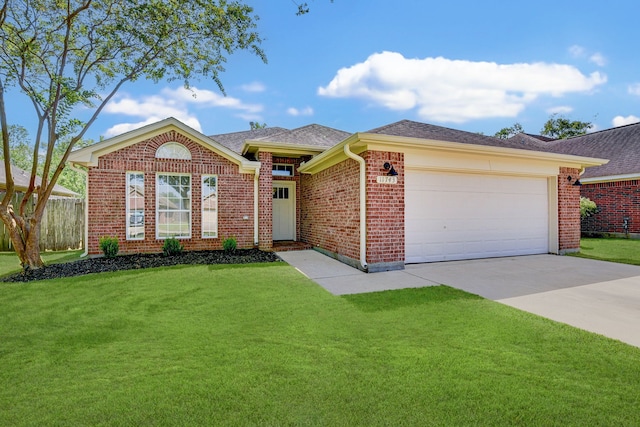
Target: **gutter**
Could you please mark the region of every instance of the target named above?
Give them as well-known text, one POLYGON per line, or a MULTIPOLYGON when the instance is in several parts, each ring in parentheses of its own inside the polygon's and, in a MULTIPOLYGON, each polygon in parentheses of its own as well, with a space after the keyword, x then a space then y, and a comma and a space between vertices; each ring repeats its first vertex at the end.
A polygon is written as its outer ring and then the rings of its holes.
POLYGON ((88 221, 89 217, 88 204, 88 193, 89 189, 88 172, 84 170, 77 168, 74 163, 69 163, 70 168, 84 176, 85 182, 84 213, 84 240, 83 244, 84 248, 84 252, 79 257, 83 258, 88 256, 88 221))
POLYGON ((259 211, 259 187, 260 167, 256 167, 254 175, 254 245, 259 247, 259 217, 258 219, 259 211))
POLYGON ((349 143, 344 145, 344 152, 347 157, 357 161, 359 164, 359 170, 360 174, 359 185, 360 194, 359 198, 360 202, 360 261, 363 271, 367 271, 366 250, 367 235, 366 234, 366 221, 367 217, 366 212, 366 164, 363 158, 350 151, 349 143))

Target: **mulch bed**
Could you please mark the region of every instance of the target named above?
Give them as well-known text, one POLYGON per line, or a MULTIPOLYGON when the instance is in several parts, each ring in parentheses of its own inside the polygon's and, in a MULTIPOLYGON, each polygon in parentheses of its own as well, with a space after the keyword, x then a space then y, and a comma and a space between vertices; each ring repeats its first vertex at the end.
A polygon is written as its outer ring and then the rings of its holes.
POLYGON ((163 254, 145 254, 123 255, 112 258, 89 258, 73 262, 54 264, 35 270, 18 273, 0 278, 1 282, 21 282, 77 276, 93 273, 110 272, 168 266, 183 265, 264 263, 281 261, 274 252, 264 252, 257 249, 237 250, 232 252, 218 251, 191 251, 167 257, 163 254))

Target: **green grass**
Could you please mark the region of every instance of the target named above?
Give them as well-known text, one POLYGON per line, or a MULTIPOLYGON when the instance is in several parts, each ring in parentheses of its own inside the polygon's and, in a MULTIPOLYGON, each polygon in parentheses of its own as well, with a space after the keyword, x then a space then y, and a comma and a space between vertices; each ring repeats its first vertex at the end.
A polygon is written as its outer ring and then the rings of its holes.
POLYGON ((191 266, 133 271, 0 286, 0 425, 158 425, 421 425, 546 425, 596 425, 635 426, 640 424, 640 349, 529 314, 445 286, 338 297, 331 295, 286 264, 264 264, 244 266, 191 266))
POLYGON ((580 257, 608 261, 636 265, 640 265, 640 240, 633 239, 611 238, 581 238, 580 252, 572 255, 580 257))
MULTIPOLYGON (((45 264, 49 264, 66 262, 78 260, 83 250, 75 250, 71 251, 47 252, 40 253, 45 264)), ((0 252, 0 277, 9 274, 21 271, 20 261, 15 252, 0 252)))

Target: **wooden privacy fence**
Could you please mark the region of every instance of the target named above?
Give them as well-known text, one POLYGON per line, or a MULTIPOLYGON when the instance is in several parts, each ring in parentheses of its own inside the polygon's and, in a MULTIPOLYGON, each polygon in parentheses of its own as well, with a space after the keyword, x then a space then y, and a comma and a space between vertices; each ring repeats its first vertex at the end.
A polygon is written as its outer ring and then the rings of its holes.
MULTIPOLYGON (((41 226, 40 251, 50 250, 55 251, 73 249, 80 249, 83 247, 84 229, 84 209, 85 205, 83 199, 74 198, 56 197, 52 196, 48 201, 43 216, 41 226)), ((2 233, 0 237, 0 251, 13 251, 13 247, 6 226, 2 222, 2 233)), ((12 202, 13 206, 18 209, 23 197, 22 193, 14 195, 12 202)), ((28 209, 32 209, 33 203, 29 202, 28 209)), ((4 195, 3 191, 0 195, 0 198, 4 195)))

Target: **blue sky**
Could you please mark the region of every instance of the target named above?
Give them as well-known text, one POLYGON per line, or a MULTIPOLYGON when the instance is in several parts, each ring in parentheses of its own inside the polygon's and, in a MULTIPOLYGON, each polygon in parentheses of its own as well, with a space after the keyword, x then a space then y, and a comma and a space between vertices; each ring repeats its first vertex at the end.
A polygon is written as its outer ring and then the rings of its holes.
MULTIPOLYGON (((126 84, 89 131, 88 138, 108 137, 173 115, 206 135, 247 130, 251 121, 289 128, 317 123, 351 132, 363 131, 404 119, 420 121, 490 135, 519 121, 527 133, 538 133, 552 112, 572 119, 594 122, 595 131, 640 121, 640 58, 637 52, 640 28, 637 24, 640 3, 630 1, 603 2, 553 1, 522 2, 508 1, 478 1, 372 0, 310 0, 311 13, 296 17, 296 5, 290 0, 249 0, 259 18, 258 27, 269 62, 265 65, 257 57, 242 52, 231 56, 221 77, 227 93, 224 98, 213 81, 192 82, 197 97, 183 90, 179 82, 155 84, 143 81, 126 84)), ((9 116, 10 123, 18 123, 28 104, 22 102, 9 116)))

